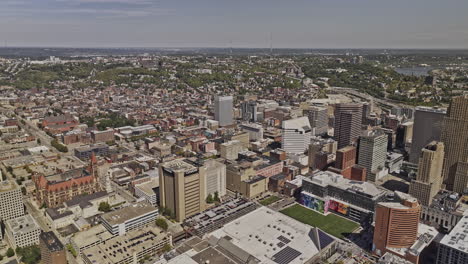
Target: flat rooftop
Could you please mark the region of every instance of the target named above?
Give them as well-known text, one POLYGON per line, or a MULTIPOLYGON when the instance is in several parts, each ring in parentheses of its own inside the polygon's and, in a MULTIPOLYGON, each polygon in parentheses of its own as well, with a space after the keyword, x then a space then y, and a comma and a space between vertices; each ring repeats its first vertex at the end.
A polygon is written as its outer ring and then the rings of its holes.
POLYGON ((256 205, 254 202, 248 201, 242 198, 239 198, 232 200, 205 211, 201 213, 186 219, 185 222, 188 225, 196 229, 204 228, 217 222, 220 222, 230 217, 234 214, 239 211, 250 207, 255 209, 256 205))
POLYGON ((457 250, 465 253, 466 255, 468 252, 468 211, 464 211, 463 217, 451 231, 450 233, 444 236, 440 242, 442 244, 446 246, 457 250))
POLYGON ((63 245, 57 237, 53 232, 49 231, 50 232, 44 232, 40 234, 40 238, 51 252, 54 252, 63 250, 63 245))
POLYGON ((134 253, 138 253, 155 246, 165 239, 169 242, 169 238, 167 237, 167 233, 163 232, 158 228, 154 227, 149 227, 141 229, 135 231, 129 232, 122 236, 117 236, 107 240, 105 244, 103 243, 97 245, 87 249, 83 250, 83 255, 91 261, 91 263, 117 263, 127 258, 132 257, 134 253))
POLYGON ((16 219, 11 219, 6 222, 6 228, 11 230, 13 234, 20 234, 18 235, 29 233, 36 230, 40 229, 39 225, 36 222, 32 217, 31 215, 26 215, 15 218, 16 219))
POLYGON ((124 223, 127 221, 146 214, 158 210, 157 208, 146 202, 139 202, 129 206, 119 209, 115 211, 109 212, 102 215, 101 218, 111 225, 116 225, 124 223))
POLYGON ((246 259, 251 255, 257 259, 258 263, 285 264, 301 264, 307 261, 320 252, 312 239, 311 233, 312 228, 278 212, 272 210, 266 207, 260 207, 260 208, 233 221, 222 228, 210 234, 211 236, 210 241, 218 239, 218 245, 222 244, 223 249, 230 248, 230 252, 236 252, 236 257, 240 259, 246 259))
POLYGON ((320 171, 309 178, 302 179, 324 187, 330 185, 343 190, 353 192, 365 194, 373 199, 376 199, 381 196, 386 194, 386 190, 371 183, 367 182, 350 180, 346 178, 339 174, 333 172, 327 171, 320 171))
POLYGON ((197 168, 192 164, 188 162, 184 159, 178 159, 176 160, 170 161, 165 163, 162 165, 164 169, 171 172, 176 171, 185 171, 196 170, 197 168))
POLYGON ((6 180, 4 181, 0 181, 0 192, 5 192, 13 190, 17 188, 16 184, 13 182, 6 180))
POLYGON ((105 241, 115 236, 109 232, 108 231, 103 225, 97 225, 87 230, 76 233, 74 235, 71 239, 76 244, 78 248, 81 248, 98 242, 99 241, 105 241))

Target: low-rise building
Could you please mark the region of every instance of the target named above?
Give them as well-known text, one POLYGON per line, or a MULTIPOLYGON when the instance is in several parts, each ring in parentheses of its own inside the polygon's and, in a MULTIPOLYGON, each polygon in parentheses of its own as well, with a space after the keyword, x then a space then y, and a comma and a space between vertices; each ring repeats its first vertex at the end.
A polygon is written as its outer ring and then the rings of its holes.
POLYGON ((322 213, 329 212, 333 212, 361 223, 371 223, 373 219, 373 215, 377 202, 386 201, 389 191, 370 182, 355 181, 345 178, 341 175, 328 171, 320 171, 310 178, 303 178, 302 183, 301 204, 322 213))
POLYGON ((118 236, 110 239, 103 243, 94 246, 84 250, 81 256, 85 264, 105 263, 121 264, 132 263, 137 263, 143 259, 161 253, 166 245, 172 245, 171 237, 166 233, 156 227, 148 227, 140 230, 135 230, 127 233, 122 236, 118 236))
POLYGON ((129 206, 110 212, 101 215, 102 223, 110 233, 121 236, 128 232, 128 231, 143 227, 155 221, 158 214, 158 209, 153 206, 147 202, 138 202, 129 206))
POLYGON ((336 240, 324 232, 317 228, 313 228, 278 212, 272 210, 266 207, 261 207, 256 210, 245 215, 225 225, 221 228, 208 235, 208 240, 211 245, 226 253, 228 256, 238 260, 242 263, 257 263, 268 264, 287 263, 291 264, 314 263, 326 259, 336 252, 336 240))
POLYGON ((70 239, 70 243, 78 255, 82 254, 84 250, 106 242, 116 236, 108 231, 103 225, 97 225, 91 228, 84 231, 79 232, 73 235, 70 239))

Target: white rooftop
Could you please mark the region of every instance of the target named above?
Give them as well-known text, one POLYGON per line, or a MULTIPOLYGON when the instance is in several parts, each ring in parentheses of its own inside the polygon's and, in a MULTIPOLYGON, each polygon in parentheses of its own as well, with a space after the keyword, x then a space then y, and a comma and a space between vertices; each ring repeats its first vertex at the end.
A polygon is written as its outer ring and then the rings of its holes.
POLYGON ((371 196, 377 198, 386 193, 384 189, 380 188, 373 184, 368 182, 350 180, 346 178, 339 174, 333 172, 327 171, 320 171, 314 174, 312 178, 308 179, 308 178, 304 180, 309 181, 314 183, 325 187, 329 185, 334 186, 343 190, 347 190, 364 193, 371 196))
POLYGON ((310 129, 310 123, 308 117, 301 117, 299 118, 282 121, 282 128, 285 129, 297 129, 304 128, 304 130, 310 129), (306 128, 308 129, 305 129, 306 128))
POLYGON ((299 222, 287 216, 266 207, 262 207, 226 225, 222 228, 210 234, 212 238, 219 239, 227 236, 232 244, 258 259, 263 264, 276 263, 273 259, 274 255, 287 247, 293 248, 299 255, 287 264, 302 264, 320 252, 309 235, 311 231, 312 227, 299 222), (279 245, 283 242, 283 246, 279 245))
POLYGON ((445 245, 445 246, 453 248, 459 251, 461 251, 465 253, 468 253, 468 211, 465 211, 463 216, 462 218, 452 230, 449 234, 444 236, 440 243, 445 245))

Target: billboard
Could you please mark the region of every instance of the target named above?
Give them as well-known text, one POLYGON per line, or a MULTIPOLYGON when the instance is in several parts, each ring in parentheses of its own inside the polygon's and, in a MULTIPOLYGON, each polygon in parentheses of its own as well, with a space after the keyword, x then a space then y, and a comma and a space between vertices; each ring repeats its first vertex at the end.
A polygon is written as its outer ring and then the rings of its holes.
POLYGON ((309 195, 306 193, 301 193, 301 197, 300 202, 302 205, 306 207, 314 210, 319 212, 323 214, 325 206, 324 205, 324 201, 321 200, 309 195))
POLYGON ((330 200, 328 204, 327 211, 330 210, 339 213, 343 215, 348 215, 349 207, 350 206, 333 200, 330 200))

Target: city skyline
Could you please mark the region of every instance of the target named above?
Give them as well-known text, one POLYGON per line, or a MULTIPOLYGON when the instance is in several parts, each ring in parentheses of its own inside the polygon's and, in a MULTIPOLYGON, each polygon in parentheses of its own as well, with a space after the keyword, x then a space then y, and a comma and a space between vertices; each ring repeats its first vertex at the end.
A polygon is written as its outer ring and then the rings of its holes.
POLYGON ((464 14, 468 7, 468 2, 455 0, 441 2, 432 0, 428 1, 417 0, 408 3, 400 0, 389 2, 362 0, 350 2, 341 0, 329 1, 298 1, 294 4, 277 1, 256 1, 252 3, 244 1, 234 3, 202 0, 195 4, 189 1, 117 0, 44 0, 38 1, 25 0, 21 1, 3 1, 0 5, 0 23, 7 26, 0 28, 0 41, 2 45, 25 47, 161 47, 282 48, 431 48, 467 49, 468 37, 467 30, 468 20, 464 14))

